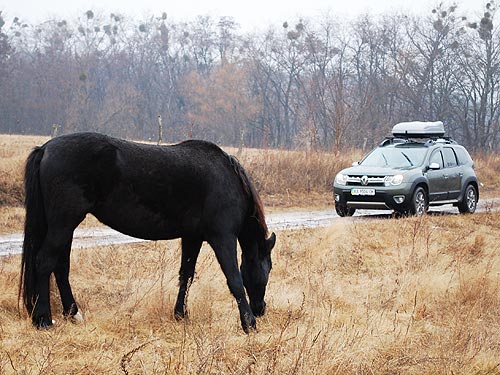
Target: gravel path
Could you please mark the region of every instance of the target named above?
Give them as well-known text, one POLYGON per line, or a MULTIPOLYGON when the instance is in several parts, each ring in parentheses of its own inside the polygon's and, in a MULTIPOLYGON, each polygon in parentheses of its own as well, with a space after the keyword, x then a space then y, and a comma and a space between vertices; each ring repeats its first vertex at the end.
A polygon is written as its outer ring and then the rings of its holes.
MULTIPOLYGON (((268 226, 270 230, 292 230, 310 228, 326 227, 339 220, 347 220, 351 221, 360 220, 367 220, 375 218, 386 218, 391 217, 391 211, 369 210, 358 210, 354 216, 350 218, 341 218, 336 214, 334 209, 327 210, 296 212, 286 212, 270 214, 266 216, 268 226)), ((99 227, 77 228, 74 233, 73 248, 81 248, 114 245, 138 242, 144 242, 144 240, 128 236, 107 227, 99 227)), ((20 254, 22 249, 23 233, 15 233, 17 234, 4 235, 0 236, 0 256, 11 254, 20 254)), ((480 201, 476 212, 480 213, 500 209, 500 198, 481 200, 480 201)), ((450 205, 439 207, 432 207, 428 214, 458 214, 458 210, 450 205)))

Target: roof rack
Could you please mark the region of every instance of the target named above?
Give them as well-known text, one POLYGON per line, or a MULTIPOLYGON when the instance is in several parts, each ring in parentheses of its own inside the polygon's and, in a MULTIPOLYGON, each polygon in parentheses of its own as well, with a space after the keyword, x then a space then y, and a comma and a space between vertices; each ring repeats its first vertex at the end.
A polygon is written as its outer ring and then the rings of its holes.
POLYGON ((443 123, 440 121, 431 122, 413 121, 411 122, 402 122, 395 125, 392 130, 392 136, 388 136, 378 145, 382 147, 393 144, 397 144, 416 143, 425 145, 426 147, 438 143, 457 144, 452 138, 443 136, 445 133, 443 123))
POLYGON ((428 147, 437 143, 454 144, 458 143, 450 137, 423 137, 407 136, 403 137, 399 136, 398 137, 390 136, 384 139, 378 146, 383 147, 390 145, 399 144, 407 144, 409 143, 422 144, 427 147, 428 147))

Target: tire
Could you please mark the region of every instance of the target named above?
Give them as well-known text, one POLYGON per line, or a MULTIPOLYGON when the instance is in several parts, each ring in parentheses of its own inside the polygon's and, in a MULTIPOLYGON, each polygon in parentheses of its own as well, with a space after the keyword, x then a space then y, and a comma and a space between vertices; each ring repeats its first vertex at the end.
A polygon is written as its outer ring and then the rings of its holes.
POLYGON ((356 209, 354 208, 349 208, 344 204, 339 203, 335 203, 335 209, 337 213, 340 217, 352 216, 355 213, 356 209))
POLYGON ((459 202, 457 206, 459 210, 460 213, 465 214, 471 214, 475 212, 477 205, 478 197, 476 189, 473 185, 470 184, 466 187, 465 192, 462 201, 459 202))
POLYGON ((429 204, 427 194, 425 190, 421 187, 417 187, 412 195, 412 199, 410 203, 410 213, 413 215, 419 216, 423 215, 427 212, 429 204))

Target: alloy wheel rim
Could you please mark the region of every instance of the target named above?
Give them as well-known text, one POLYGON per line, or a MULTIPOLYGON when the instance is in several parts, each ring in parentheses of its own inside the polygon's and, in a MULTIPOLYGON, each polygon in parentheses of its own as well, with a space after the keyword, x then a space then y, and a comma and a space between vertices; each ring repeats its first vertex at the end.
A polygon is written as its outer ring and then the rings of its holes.
POLYGON ((420 215, 422 215, 425 211, 425 205, 426 205, 425 201, 425 197, 423 192, 419 192, 416 197, 415 199, 416 207, 416 213, 420 215))
POLYGON ((474 189, 470 188, 467 194, 467 205, 469 209, 469 210, 473 210, 475 207, 476 201, 474 189))

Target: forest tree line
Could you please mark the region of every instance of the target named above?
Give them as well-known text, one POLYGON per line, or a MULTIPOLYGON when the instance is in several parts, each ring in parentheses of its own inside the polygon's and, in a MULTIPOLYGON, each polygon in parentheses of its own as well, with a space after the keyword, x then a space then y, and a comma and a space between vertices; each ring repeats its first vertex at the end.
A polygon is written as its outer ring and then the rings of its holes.
POLYGON ((51 135, 57 128, 60 134, 78 131, 96 131, 128 138, 157 140, 161 120, 164 141, 173 142, 188 138, 208 139, 223 145, 290 148, 306 147, 319 150, 337 151, 347 147, 372 147, 388 134, 395 123, 408 120, 443 121, 448 134, 475 151, 490 152, 499 150, 500 132, 500 35, 495 19, 496 4, 490 2, 478 7, 478 15, 464 16, 456 5, 442 5, 429 11, 427 16, 408 16, 403 14, 361 15, 356 19, 340 20, 331 15, 271 26, 263 32, 242 32, 235 20, 227 17, 200 16, 188 22, 172 22, 166 13, 139 21, 116 14, 95 14, 91 9, 74 20, 51 19, 36 25, 27 24, 19 17, 9 20, 0 12, 0 132, 51 135))

